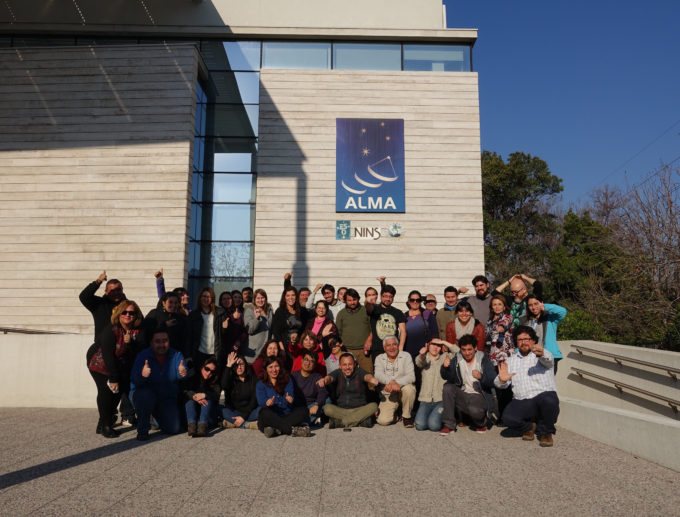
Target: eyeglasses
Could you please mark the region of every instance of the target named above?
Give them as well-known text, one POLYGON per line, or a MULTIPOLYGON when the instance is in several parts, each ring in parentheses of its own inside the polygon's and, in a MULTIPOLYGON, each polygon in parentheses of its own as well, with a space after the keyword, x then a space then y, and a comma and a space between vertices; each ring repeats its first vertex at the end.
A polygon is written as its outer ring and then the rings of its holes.
POLYGON ((308 358, 304 358, 303 357, 302 362, 312 362, 310 363, 316 362, 312 359, 308 358))
POLYGON ((518 344, 520 342, 531 342, 535 341, 533 339, 528 337, 524 338, 518 337, 517 340, 518 344))
POLYGON ((136 315, 136 311, 122 311, 121 314, 123 316, 134 316, 136 315))
POLYGON ((239 367, 245 367, 245 363, 241 362, 237 362, 236 365, 237 369, 239 367))
POLYGON ((410 297, 409 302, 415 302, 420 303, 422 299, 420 298, 411 298, 410 297))
POLYGON ((205 366, 204 365, 203 370, 211 373, 215 372, 215 369, 213 369, 209 368, 205 366))

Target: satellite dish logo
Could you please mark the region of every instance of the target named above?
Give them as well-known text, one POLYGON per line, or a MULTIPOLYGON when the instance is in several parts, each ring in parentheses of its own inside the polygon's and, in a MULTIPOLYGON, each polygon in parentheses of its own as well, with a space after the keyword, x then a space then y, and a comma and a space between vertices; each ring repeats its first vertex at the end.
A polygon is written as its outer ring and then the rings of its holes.
POLYGON ((403 119, 343 119, 337 118, 336 126, 336 212, 384 212, 401 213, 405 212, 404 176, 404 128, 403 119))

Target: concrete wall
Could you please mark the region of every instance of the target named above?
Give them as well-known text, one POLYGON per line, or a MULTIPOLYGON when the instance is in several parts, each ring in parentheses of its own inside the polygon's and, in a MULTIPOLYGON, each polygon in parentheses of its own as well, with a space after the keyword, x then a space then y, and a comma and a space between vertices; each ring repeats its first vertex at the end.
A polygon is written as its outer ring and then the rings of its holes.
POLYGON ((255 265, 255 284, 268 290, 275 299, 281 291, 283 271, 293 270, 295 286, 329 282, 336 286, 347 285, 363 290, 367 285, 377 285, 376 276, 384 274, 397 289, 397 299, 404 301, 409 289, 416 288, 442 295, 444 286, 467 284, 474 275, 483 271, 482 210, 478 90, 476 73, 262 70, 261 79, 255 265), (360 118, 404 118, 406 198, 406 214, 335 213, 336 121, 337 117, 360 118), (404 237, 397 239, 335 241, 335 221, 339 220, 351 220, 353 225, 386 226, 395 222, 403 225, 404 237))
POLYGON ((137 300, 145 311, 156 305, 154 271, 164 266, 169 287, 185 284, 188 252, 188 215, 198 53, 193 45, 138 45, 127 47, 83 47, 0 50, 0 205, 0 327, 16 327, 91 333, 92 317, 78 302, 78 292, 104 270, 123 281, 128 298, 137 300))
POLYGON ((135 27, 156 31, 179 30, 183 32, 194 32, 209 31, 215 28, 268 27, 361 28, 440 29, 445 27, 441 0, 344 0, 340 1, 298 0, 204 0, 200 1, 182 0, 125 0, 113 2, 102 2, 98 0, 79 0, 75 2, 50 2, 43 0, 9 0, 0 12, 0 23, 12 26, 11 30, 19 33, 48 24, 55 30, 73 31, 100 30, 122 33, 135 27))

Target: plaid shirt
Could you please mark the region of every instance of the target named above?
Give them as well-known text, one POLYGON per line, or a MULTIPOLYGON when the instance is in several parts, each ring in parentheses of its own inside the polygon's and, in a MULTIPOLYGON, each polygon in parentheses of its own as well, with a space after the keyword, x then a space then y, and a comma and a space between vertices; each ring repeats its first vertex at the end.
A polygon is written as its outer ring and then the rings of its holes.
POLYGON ((553 368, 554 362, 553 356, 548 350, 544 349, 543 353, 543 357, 539 358, 533 352, 529 352, 526 356, 522 356, 519 350, 507 359, 508 373, 516 373, 513 377, 502 385, 497 375, 493 383, 497 388, 504 389, 512 385, 513 393, 513 398, 521 400, 532 398, 543 392, 556 391, 556 387, 553 368))

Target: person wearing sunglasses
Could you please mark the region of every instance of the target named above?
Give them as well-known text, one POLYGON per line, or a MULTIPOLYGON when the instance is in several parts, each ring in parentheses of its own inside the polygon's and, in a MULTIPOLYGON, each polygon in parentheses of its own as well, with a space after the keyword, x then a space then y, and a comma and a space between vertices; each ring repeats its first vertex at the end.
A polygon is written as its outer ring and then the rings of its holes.
POLYGON ((435 316, 430 309, 423 309, 422 304, 422 297, 420 291, 413 290, 408 294, 407 303, 408 310, 404 312, 406 319, 406 338, 404 350, 409 353, 414 361, 419 355, 422 348, 432 339, 438 337, 438 329, 435 316))
POLYGON ((193 376, 187 378, 184 382, 183 394, 186 401, 185 406, 187 421, 187 429, 189 437, 207 437, 208 430, 216 425, 221 386, 218 380, 218 366, 216 357, 212 356, 205 359, 199 370, 195 372, 193 376))
MULTIPOLYGON (((142 313, 139 307, 134 301, 124 300, 115 307, 110 317, 111 326, 102 331, 95 340, 96 350, 90 357, 88 363, 88 368, 97 388, 97 405, 99 416, 96 432, 107 438, 114 438, 121 434, 113 428, 116 408, 123 393, 127 397, 130 386, 130 370, 137 351, 143 347, 144 340, 142 334, 142 313)), ((121 416, 133 425, 135 421, 134 410, 130 404, 130 411, 121 416)))

